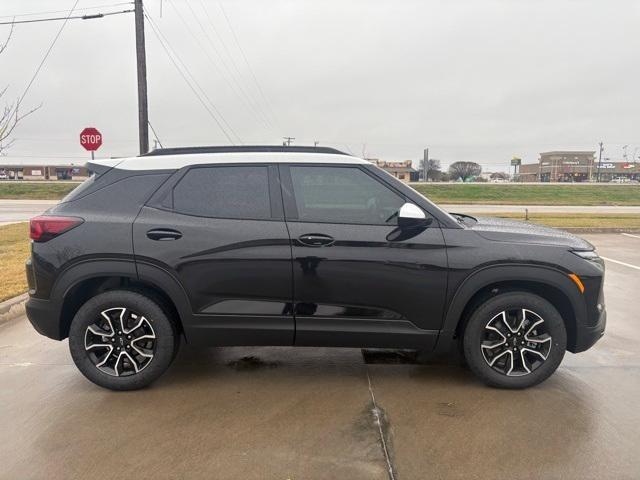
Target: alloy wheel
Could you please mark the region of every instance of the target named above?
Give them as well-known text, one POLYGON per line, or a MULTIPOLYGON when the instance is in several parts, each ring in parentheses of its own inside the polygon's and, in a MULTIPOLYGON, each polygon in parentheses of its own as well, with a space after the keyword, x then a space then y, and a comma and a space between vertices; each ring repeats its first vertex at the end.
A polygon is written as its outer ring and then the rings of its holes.
POLYGON ((541 366, 547 359, 551 350, 552 339, 541 316, 530 310, 522 308, 505 310, 499 313, 489 320, 484 329, 481 344, 482 354, 487 364, 494 370, 507 376, 523 376, 529 374, 541 366))
POLYGON ((149 365, 153 359, 156 347, 156 336, 153 328, 148 319, 138 313, 124 307, 117 307, 102 311, 96 322, 88 326, 85 332, 85 349, 91 361, 100 371, 113 376, 127 376, 135 374, 141 371, 149 365))

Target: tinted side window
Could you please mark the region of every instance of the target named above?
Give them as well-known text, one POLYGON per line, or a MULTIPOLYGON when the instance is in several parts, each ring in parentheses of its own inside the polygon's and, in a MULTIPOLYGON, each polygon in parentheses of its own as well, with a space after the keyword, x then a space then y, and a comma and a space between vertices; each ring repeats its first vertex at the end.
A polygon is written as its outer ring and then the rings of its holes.
POLYGON ((299 220, 308 222, 347 223, 376 225, 398 223, 392 215, 398 211, 405 201, 403 197, 397 194, 358 168, 354 167, 336 167, 292 166, 290 168, 299 220))
POLYGON ((177 212, 186 214, 210 217, 248 219, 270 219, 271 213, 269 191, 268 166, 221 166, 219 167, 201 167, 190 169, 173 189, 173 207, 177 212))

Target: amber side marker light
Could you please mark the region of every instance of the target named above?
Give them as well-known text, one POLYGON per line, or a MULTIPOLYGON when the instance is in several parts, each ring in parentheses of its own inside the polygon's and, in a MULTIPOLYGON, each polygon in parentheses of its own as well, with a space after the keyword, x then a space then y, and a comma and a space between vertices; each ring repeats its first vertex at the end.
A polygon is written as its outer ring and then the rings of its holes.
POLYGON ((581 280, 578 276, 577 274, 571 273, 572 274, 568 274, 569 278, 575 283, 580 291, 581 295, 582 293, 583 295, 585 288, 581 280))

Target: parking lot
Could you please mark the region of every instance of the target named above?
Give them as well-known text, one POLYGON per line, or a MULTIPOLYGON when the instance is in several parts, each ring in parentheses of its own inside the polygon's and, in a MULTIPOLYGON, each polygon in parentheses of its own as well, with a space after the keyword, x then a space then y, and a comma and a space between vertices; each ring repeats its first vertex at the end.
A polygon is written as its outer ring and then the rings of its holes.
POLYGON ((147 390, 120 394, 91 385, 73 366, 66 343, 52 341, 38 335, 23 317, 0 327, 0 478, 167 478, 316 479, 320 478, 377 479, 503 478, 628 479, 640 478, 640 411, 637 407, 640 390, 640 330, 636 300, 640 283, 640 235, 604 234, 586 236, 607 260, 606 291, 608 326, 606 335, 593 349, 578 355, 568 354, 556 374, 542 385, 525 391, 505 391, 485 387, 454 359, 429 365, 415 365, 399 356, 366 355, 357 349, 283 348, 224 348, 201 350, 183 348, 168 373, 147 390))

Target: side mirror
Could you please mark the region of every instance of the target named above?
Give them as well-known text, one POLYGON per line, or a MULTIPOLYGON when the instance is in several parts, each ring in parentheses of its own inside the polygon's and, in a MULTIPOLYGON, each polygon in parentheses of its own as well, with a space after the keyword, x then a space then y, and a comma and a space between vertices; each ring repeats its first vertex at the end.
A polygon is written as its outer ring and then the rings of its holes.
POLYGON ((410 227, 421 226, 425 227, 429 225, 432 219, 427 217, 423 210, 414 204, 406 202, 400 209, 398 213, 398 225, 401 227, 410 227))

